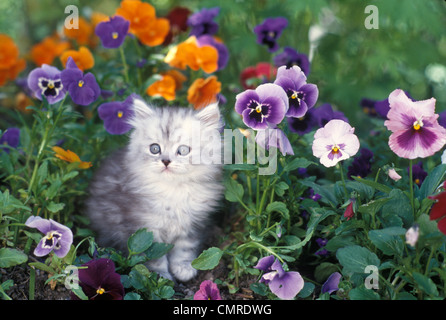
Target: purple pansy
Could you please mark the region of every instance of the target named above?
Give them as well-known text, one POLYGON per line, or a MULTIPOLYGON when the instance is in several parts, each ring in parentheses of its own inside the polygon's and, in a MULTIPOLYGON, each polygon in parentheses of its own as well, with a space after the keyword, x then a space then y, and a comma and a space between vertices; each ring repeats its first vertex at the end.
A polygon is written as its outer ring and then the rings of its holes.
POLYGON ((0 139, 0 150, 4 150, 7 154, 10 151, 8 147, 5 146, 8 146, 12 148, 17 148, 18 145, 20 141, 20 129, 18 128, 12 127, 7 129, 6 130, 1 136, 0 139))
POLYGON ((210 280, 204 280, 200 285, 200 289, 195 293, 193 299, 196 300, 222 300, 221 295, 220 297, 220 292, 216 284, 210 280))
POLYGON ((218 67, 217 71, 222 69, 227 65, 229 58, 229 52, 225 44, 224 44, 220 42, 216 41, 214 37, 210 35, 203 35, 199 37, 198 36, 197 40, 199 47, 206 46, 204 45, 209 45, 217 49, 218 55, 218 67))
POLYGON ((328 122, 334 119, 337 119, 342 120, 348 123, 349 122, 346 116, 340 111, 335 111, 330 104, 326 103, 314 109, 313 109, 317 122, 317 126, 321 127, 325 126, 328 122))
POLYGON ((330 294, 338 290, 339 290, 339 286, 340 280, 342 276, 339 272, 335 272, 331 274, 326 281, 322 286, 321 292, 324 293, 328 293, 330 294))
MULTIPOLYGON (((413 164, 412 167, 412 174, 413 182, 419 186, 420 187, 424 180, 427 176, 428 175, 426 171, 423 168, 423 164, 420 160, 417 164, 413 164)), ((409 172, 409 168, 407 168, 408 173, 409 172)))
POLYGON ((270 289, 275 295, 281 299, 291 300, 301 291, 304 285, 304 281, 300 273, 293 271, 285 272, 280 262, 272 255, 270 255, 259 260, 258 264, 254 268, 264 271, 264 273, 260 281, 268 285, 270 289))
POLYGON ((254 28, 254 32, 257 34, 257 43, 267 46, 270 52, 274 52, 278 50, 279 46, 277 42, 278 38, 280 37, 283 30, 288 24, 288 19, 281 17, 275 18, 268 18, 254 28))
POLYGON ((347 176, 350 180, 352 176, 357 177, 364 178, 369 174, 370 174, 372 170, 371 167, 371 163, 373 156, 373 152, 370 150, 366 148, 362 148, 360 151, 360 156, 354 158, 353 162, 351 164, 348 168, 347 176))
POLYGON ((318 238, 317 237, 316 242, 319 245, 320 249, 315 252, 315 255, 322 256, 327 256, 330 254, 328 250, 325 247, 325 246, 328 242, 328 240, 324 238, 318 238))
POLYGON ((306 76, 308 76, 310 69, 310 63, 308 57, 304 53, 299 53, 294 49, 290 47, 284 47, 283 52, 275 56, 273 60, 276 67, 280 67, 285 65, 288 69, 294 66, 298 66, 303 71, 306 76))
POLYGON ((243 121, 247 126, 256 130, 263 129, 279 124, 283 119, 288 110, 288 97, 282 88, 274 84, 269 83, 260 85, 254 90, 250 89, 238 94, 236 97, 235 108, 236 111, 243 116, 243 121))
POLYGON ((70 249, 73 241, 73 235, 71 230, 67 227, 51 219, 44 219, 40 217, 36 216, 29 217, 25 223, 25 225, 31 228, 36 228, 45 235, 40 241, 34 251, 34 254, 39 257, 49 254, 52 250, 58 257, 62 258, 66 256, 70 249))
POLYGON ((257 132, 255 140, 263 149, 268 150, 272 147, 279 149, 283 156, 287 155, 294 155, 292 147, 287 137, 283 131, 279 129, 274 129, 268 128, 270 129, 260 130, 257 132))
POLYGON ((89 105, 97 99, 101 92, 101 89, 96 81, 95 77, 92 73, 88 73, 84 75, 83 71, 79 69, 73 59, 69 57, 67 62, 66 67, 61 73, 60 77, 64 86, 68 91, 74 103, 85 106, 89 105))
POLYGON ((273 84, 280 85, 286 93, 289 100, 289 108, 286 117, 296 117, 298 118, 304 116, 308 110, 314 106, 318 98, 318 89, 316 85, 306 83, 306 76, 298 66, 294 66, 290 68, 283 66, 278 69, 276 79, 273 84))
POLYGON ((31 71, 28 76, 27 83, 35 98, 42 100, 42 96, 45 97, 49 104, 53 104, 61 100, 65 97, 66 92, 66 88, 63 84, 61 80, 61 72, 55 67, 44 64, 42 66, 31 71))
POLYGON ((219 13, 220 9, 219 7, 209 8, 209 9, 205 8, 196 13, 189 16, 187 22, 188 26, 191 27, 190 35, 194 35, 198 37, 205 34, 211 35, 216 34, 219 28, 218 24, 213 20, 219 13))
MULTIPOLYGON (((124 288, 121 282, 121 275, 115 272, 115 266, 112 260, 103 258, 92 260, 82 265, 84 268, 80 268, 78 276, 79 278, 79 283, 86 296, 91 300, 123 300, 124 295, 125 293, 124 288)), ((78 300, 78 297, 73 293, 71 293, 71 300, 78 300)))
POLYGON ((117 48, 121 46, 124 41, 129 29, 130 22, 124 18, 120 16, 113 16, 115 17, 110 17, 109 21, 100 22, 95 29, 95 33, 100 39, 103 47, 108 48, 117 48))
POLYGON ((132 116, 133 114, 132 104, 135 97, 136 99, 136 95, 132 94, 126 100, 122 102, 118 101, 108 102, 103 104, 99 106, 98 110, 98 114, 100 118, 104 121, 104 126, 107 132, 114 135, 119 135, 123 134, 127 132, 132 128, 128 121, 132 116))
POLYGON ((303 116, 298 118, 294 117, 287 117, 288 126, 291 132, 298 133, 296 134, 303 135, 313 130, 318 124, 317 112, 315 111, 320 108, 312 108, 303 116))

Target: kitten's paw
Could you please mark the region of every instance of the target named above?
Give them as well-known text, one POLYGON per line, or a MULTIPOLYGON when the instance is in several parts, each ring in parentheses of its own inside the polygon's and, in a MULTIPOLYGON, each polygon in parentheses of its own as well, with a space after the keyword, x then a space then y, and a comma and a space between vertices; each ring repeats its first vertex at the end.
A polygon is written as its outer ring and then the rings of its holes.
POLYGON ((198 271, 194 268, 192 267, 190 262, 183 262, 175 264, 171 264, 171 271, 175 278, 182 282, 186 282, 190 280, 196 276, 198 271))

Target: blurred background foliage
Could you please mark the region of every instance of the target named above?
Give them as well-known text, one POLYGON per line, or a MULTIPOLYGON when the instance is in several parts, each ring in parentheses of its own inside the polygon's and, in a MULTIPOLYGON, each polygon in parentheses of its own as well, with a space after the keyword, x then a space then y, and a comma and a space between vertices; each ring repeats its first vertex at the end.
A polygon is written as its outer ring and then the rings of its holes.
MULTIPOLYGON (((311 26, 318 25, 324 28, 313 57, 308 81, 318 85, 320 94, 318 104, 329 103, 346 114, 352 124, 365 131, 369 122, 359 106, 360 100, 365 97, 377 100, 385 99, 395 88, 403 88, 415 99, 437 98, 437 111, 446 111, 446 2, 442 0, 383 0, 369 1, 347 0, 253 0, 151 0, 157 11, 157 16, 164 16, 174 6, 182 6, 194 11, 207 7, 221 7, 220 13, 216 19, 220 26, 218 35, 227 45, 231 54, 228 66, 217 75, 223 84, 228 101, 232 106, 239 87, 239 74, 245 68, 264 61, 272 62, 273 55, 265 47, 256 44, 256 37, 252 30, 267 17, 283 16, 290 20, 279 41, 282 48, 288 46, 308 55, 310 50, 309 31, 311 26), (379 9, 379 29, 367 29, 363 22, 370 14, 363 11, 370 3, 379 9)), ((119 5, 119 0, 92 1, 88 0, 1 0, 0 5, 0 33, 5 33, 13 37, 20 47, 22 55, 26 55, 32 45, 62 27, 65 17, 64 8, 68 5, 77 5, 81 16, 88 16, 93 10, 111 15, 119 5)))

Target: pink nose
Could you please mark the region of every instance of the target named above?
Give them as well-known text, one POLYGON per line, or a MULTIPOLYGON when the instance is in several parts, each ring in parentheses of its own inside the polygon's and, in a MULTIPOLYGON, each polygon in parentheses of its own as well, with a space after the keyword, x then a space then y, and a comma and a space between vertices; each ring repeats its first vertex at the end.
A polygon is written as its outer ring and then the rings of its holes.
POLYGON ((161 160, 166 167, 169 165, 171 161, 169 160, 161 160))

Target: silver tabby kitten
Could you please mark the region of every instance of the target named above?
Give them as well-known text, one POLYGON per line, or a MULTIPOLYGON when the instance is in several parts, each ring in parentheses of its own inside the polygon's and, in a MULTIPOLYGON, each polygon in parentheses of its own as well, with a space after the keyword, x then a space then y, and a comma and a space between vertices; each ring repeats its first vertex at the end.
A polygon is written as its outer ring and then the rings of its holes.
POLYGON ((127 248, 127 238, 139 228, 146 228, 154 233, 154 241, 174 244, 173 248, 166 256, 148 263, 148 268, 164 277, 181 281, 188 281, 196 275, 197 271, 190 265, 200 251, 203 236, 209 228, 208 223, 211 215, 216 209, 223 193, 220 159, 213 161, 220 156, 221 139, 219 132, 221 125, 219 108, 217 104, 212 104, 199 111, 186 108, 175 108, 171 107, 159 108, 150 107, 140 100, 136 98, 133 103, 134 116, 129 122, 133 127, 127 147, 114 153, 101 164, 90 185, 90 196, 86 202, 86 211, 91 221, 92 227, 97 233, 97 241, 100 246, 112 247, 125 252, 127 248))

